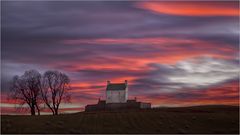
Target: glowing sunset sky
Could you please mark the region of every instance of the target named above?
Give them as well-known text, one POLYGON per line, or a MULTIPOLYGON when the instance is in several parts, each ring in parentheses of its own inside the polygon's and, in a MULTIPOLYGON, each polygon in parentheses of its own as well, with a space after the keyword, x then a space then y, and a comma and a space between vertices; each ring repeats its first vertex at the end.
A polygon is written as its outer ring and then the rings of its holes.
POLYGON ((47 70, 54 69, 64 72, 71 78, 72 93, 72 104, 62 104, 61 108, 62 112, 72 112, 81 110, 87 104, 95 104, 100 96, 103 100, 107 80, 114 82, 120 82, 129 81, 129 98, 137 97, 140 101, 150 102, 155 106, 181 106, 215 104, 238 105, 239 93, 239 38, 238 1, 224 2, 139 2, 89 2, 77 1, 47 2, 42 1, 32 2, 2 2, 2 24, 1 28, 2 38, 1 54, 2 58, 1 69, 1 108, 3 114, 15 112, 16 103, 6 98, 9 90, 9 83, 13 75, 20 75, 29 69, 36 69, 42 73, 47 70))

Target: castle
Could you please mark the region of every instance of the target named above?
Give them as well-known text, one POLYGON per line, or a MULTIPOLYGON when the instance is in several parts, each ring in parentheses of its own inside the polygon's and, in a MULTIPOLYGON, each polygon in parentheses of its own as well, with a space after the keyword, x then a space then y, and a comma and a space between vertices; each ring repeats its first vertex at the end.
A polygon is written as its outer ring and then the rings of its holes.
POLYGON ((98 103, 93 105, 88 105, 85 107, 85 111, 102 111, 113 110, 117 110, 136 109, 142 109, 151 108, 151 103, 138 102, 136 99, 136 98, 132 100, 128 100, 128 83, 126 79, 124 83, 112 83, 109 81, 107 81, 106 94, 106 100, 101 100, 99 99, 98 103))

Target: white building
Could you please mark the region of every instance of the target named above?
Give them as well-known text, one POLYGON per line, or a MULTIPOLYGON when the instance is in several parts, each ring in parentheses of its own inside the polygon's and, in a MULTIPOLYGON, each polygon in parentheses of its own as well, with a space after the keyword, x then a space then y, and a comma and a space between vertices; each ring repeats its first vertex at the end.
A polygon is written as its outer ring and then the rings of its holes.
POLYGON ((107 81, 106 96, 106 103, 126 103, 128 98, 128 86, 127 81, 126 79, 124 83, 112 83, 109 81, 107 81))

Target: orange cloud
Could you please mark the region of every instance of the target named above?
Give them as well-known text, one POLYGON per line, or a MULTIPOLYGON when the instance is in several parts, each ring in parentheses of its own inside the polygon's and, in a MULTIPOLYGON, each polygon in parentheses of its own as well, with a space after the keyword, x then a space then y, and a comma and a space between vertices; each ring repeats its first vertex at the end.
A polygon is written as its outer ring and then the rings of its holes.
MULTIPOLYGON (((103 86, 98 88, 99 87, 94 88, 90 86, 93 86, 92 82, 84 82, 76 83, 72 83, 71 86, 73 89, 68 92, 77 93, 81 93, 92 94, 96 94, 94 95, 100 94, 100 91, 105 90, 106 86, 106 81, 107 81, 106 79, 104 83, 102 80, 100 80, 94 83, 95 86, 103 86)), ((133 83, 133 80, 137 79, 137 77, 131 76, 125 76, 123 77, 118 77, 108 79, 111 80, 111 81, 117 83, 121 83, 125 80, 127 80, 131 82, 132 81, 133 83)))
POLYGON ((88 39, 78 39, 68 40, 64 40, 63 43, 72 45, 85 44, 87 43, 92 44, 101 44, 105 45, 122 44, 129 44, 146 45, 167 45, 177 43, 186 43, 191 44, 196 42, 196 40, 188 39, 181 39, 169 38, 159 37, 156 37, 152 38, 106 38, 88 39))
POLYGON ((179 61, 182 60, 193 57, 201 56, 202 55, 226 59, 231 59, 232 55, 235 51, 234 48, 223 48, 225 47, 220 48, 218 43, 207 41, 209 42, 195 39, 183 39, 173 38, 156 37, 152 38, 108 38, 86 39, 64 40, 63 43, 71 45, 91 44, 108 45, 125 45, 123 44, 132 45, 140 45, 138 46, 144 45, 144 50, 149 49, 145 47, 160 49, 171 52, 167 54, 161 53, 149 53, 150 57, 142 57, 138 55, 134 56, 135 55, 129 56, 128 54, 126 59, 123 55, 119 56, 116 54, 112 54, 111 58, 118 62, 118 64, 104 63, 104 60, 98 59, 98 64, 96 65, 94 60, 93 66, 91 63, 81 63, 80 68, 85 69, 83 68, 94 69, 123 69, 127 67, 132 70, 138 70, 143 68, 147 64, 154 62, 165 64, 174 64, 179 61), (196 50, 189 50, 188 47, 190 45, 196 50), (217 47, 217 50, 222 52, 221 54, 210 50, 216 50, 217 47), (135 63, 134 66, 132 66, 132 63, 135 63))
MULTIPOLYGON (((232 6, 228 6, 226 5, 230 3, 225 2, 221 3, 217 2, 139 2, 141 3, 137 3, 137 7, 144 9, 149 10, 156 13, 167 14, 175 15, 194 16, 239 16, 239 13, 237 8, 233 8, 232 6)), ((237 2, 233 2, 229 4, 238 4, 237 2)))

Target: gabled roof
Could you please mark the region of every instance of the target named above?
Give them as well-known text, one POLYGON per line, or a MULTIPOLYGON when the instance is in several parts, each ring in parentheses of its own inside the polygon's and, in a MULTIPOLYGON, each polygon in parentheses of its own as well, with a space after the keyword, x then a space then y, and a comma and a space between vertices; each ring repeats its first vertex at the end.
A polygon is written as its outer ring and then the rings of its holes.
POLYGON ((112 83, 107 85, 107 89, 105 90, 125 90, 127 86, 126 85, 125 83, 112 83))

